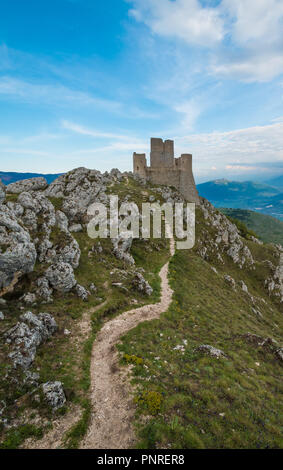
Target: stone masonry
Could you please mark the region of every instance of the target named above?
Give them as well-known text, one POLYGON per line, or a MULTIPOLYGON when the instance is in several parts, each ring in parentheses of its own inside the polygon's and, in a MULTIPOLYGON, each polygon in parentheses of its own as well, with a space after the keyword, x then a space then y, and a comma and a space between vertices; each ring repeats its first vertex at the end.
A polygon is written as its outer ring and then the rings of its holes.
POLYGON ((199 198, 192 170, 192 154, 183 154, 178 158, 174 158, 174 141, 170 140, 163 140, 159 138, 151 138, 150 167, 147 166, 146 154, 138 154, 134 151, 133 158, 133 170, 135 174, 137 174, 155 184, 162 185, 173 186, 178 189, 185 199, 189 202, 199 203, 199 198))

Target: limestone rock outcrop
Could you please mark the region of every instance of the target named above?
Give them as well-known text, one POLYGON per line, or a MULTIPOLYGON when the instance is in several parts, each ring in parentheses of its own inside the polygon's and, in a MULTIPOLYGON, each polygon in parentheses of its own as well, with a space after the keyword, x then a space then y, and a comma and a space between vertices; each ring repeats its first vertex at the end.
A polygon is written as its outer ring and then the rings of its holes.
POLYGON ((232 260, 236 264, 241 268, 246 267, 251 267, 255 264, 250 249, 241 237, 237 228, 227 217, 218 211, 206 200, 201 198, 200 205, 203 215, 208 227, 213 228, 214 234, 209 233, 209 237, 204 243, 204 240, 200 241, 198 250, 200 255, 203 259, 209 259, 215 257, 221 262, 223 262, 222 254, 228 255, 232 260))
POLYGON ((20 316, 20 321, 13 327, 5 333, 6 342, 12 345, 12 352, 8 355, 12 361, 15 368, 19 367, 23 369, 26 369, 30 367, 35 358, 37 348, 56 332, 57 328, 57 325, 53 317, 47 313, 41 313, 36 316, 31 312, 27 312, 20 316))
POLYGON ((0 181, 0 205, 5 201, 6 195, 6 188, 4 184, 3 184, 1 180, 0 181))
POLYGON ((73 223, 81 223, 86 221, 86 213, 89 206, 94 202, 98 202, 102 198, 106 197, 105 192, 107 183, 110 183, 112 180, 111 176, 107 174, 102 175, 99 171, 86 169, 86 168, 81 167, 59 177, 49 185, 45 192, 46 197, 63 198, 62 210, 67 216, 69 221, 73 223))
POLYGON ((0 207, 0 285, 0 291, 7 288, 23 274, 32 272, 34 267, 37 255, 34 243, 31 242, 30 234, 19 222, 19 221, 12 211, 6 206, 2 204, 0 207))
POLYGON ((45 178, 43 177, 36 177, 28 179, 27 179, 8 184, 7 187, 7 192, 9 193, 16 194, 20 194, 21 192, 28 191, 32 191, 43 190, 47 188, 48 184, 45 178))

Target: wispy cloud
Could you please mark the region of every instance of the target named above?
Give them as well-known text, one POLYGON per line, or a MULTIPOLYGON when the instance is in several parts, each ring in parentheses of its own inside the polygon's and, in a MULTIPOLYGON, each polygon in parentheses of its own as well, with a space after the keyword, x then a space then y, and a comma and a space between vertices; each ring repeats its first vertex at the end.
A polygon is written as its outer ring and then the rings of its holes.
POLYGON ((130 136, 120 134, 110 133, 105 132, 96 130, 97 129, 91 129, 81 125, 65 120, 63 120, 61 124, 62 124, 62 128, 73 132, 78 134, 92 137, 109 139, 128 140, 130 136))
POLYGON ((197 119, 200 115, 202 111, 202 107, 200 103, 195 99, 191 99, 189 100, 184 102, 177 105, 175 105, 174 110, 183 115, 182 123, 181 124, 184 129, 186 129, 187 132, 193 130, 195 123, 197 119))
POLYGON ((75 106, 94 106, 106 109, 113 112, 118 112, 121 108, 121 104, 118 102, 100 98, 91 95, 84 92, 71 89, 59 84, 48 84, 36 82, 35 83, 22 80, 7 76, 0 77, 0 94, 2 97, 13 98, 18 101, 47 105, 58 106, 68 105, 75 106))

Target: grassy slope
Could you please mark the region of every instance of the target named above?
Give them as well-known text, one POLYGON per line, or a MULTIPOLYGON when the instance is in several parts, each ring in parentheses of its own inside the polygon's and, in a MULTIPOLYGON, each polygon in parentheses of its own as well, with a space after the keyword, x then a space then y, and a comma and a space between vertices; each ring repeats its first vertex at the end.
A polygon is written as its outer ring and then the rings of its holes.
MULTIPOLYGON (((168 312, 158 320, 140 325, 124 337, 120 350, 122 355, 135 356, 142 359, 142 363, 134 366, 134 382, 139 385, 136 400, 138 404, 136 423, 140 439, 140 448, 276 448, 283 445, 280 435, 282 420, 282 403, 280 399, 282 366, 273 355, 247 343, 236 335, 250 332, 280 340, 280 325, 282 330, 282 315, 279 311, 279 306, 271 302, 263 288, 263 280, 267 274, 264 268, 258 265, 256 270, 241 270, 227 259, 224 266, 213 262, 219 274, 213 272, 210 264, 199 257, 194 250, 177 252, 170 265, 171 283, 175 291, 174 300, 168 312), (223 276, 227 272, 237 281, 243 280, 247 285, 251 294, 264 299, 266 303, 260 302, 263 319, 252 312, 252 303, 238 286, 235 292, 225 282, 223 276), (193 351, 201 344, 208 344, 220 348, 228 355, 227 359, 215 359, 193 351), (183 345, 187 341, 184 352, 173 349, 179 345, 183 345)), ((248 242, 256 260, 273 259, 272 246, 260 246, 248 242)), ((197 214, 199 234, 205 226, 202 216, 197 214)))
MULTIPOLYGON (((73 293, 65 295, 55 294, 53 303, 34 307, 26 307, 24 311, 30 310, 34 313, 49 312, 54 316, 59 327, 59 331, 43 345, 38 348, 35 362, 29 370, 40 373, 40 382, 59 380, 63 383, 68 401, 67 407, 58 413, 66 413, 71 402, 79 405, 83 411, 82 418, 67 437, 66 447, 77 447, 80 439, 86 430, 90 414, 90 407, 88 396, 90 381, 89 370, 92 345, 96 334, 105 320, 133 307, 132 300, 137 301, 137 306, 158 301, 160 293, 160 279, 158 275, 159 270, 169 257, 169 243, 163 240, 151 240, 146 243, 135 239, 131 251, 136 261, 136 266, 145 268, 144 276, 150 283, 154 290, 153 294, 149 297, 139 293, 131 288, 131 278, 123 279, 123 285, 128 288, 128 292, 112 286, 112 282, 122 281, 118 274, 110 275, 116 269, 128 269, 128 265, 114 257, 110 240, 101 240, 102 253, 88 256, 89 251, 98 241, 90 239, 84 231, 75 235, 80 245, 81 255, 79 268, 75 272, 78 282, 87 288, 93 282, 99 290, 85 303, 73 293), (85 336, 79 333, 82 314, 89 310, 87 318, 91 318, 91 327, 85 336), (105 305, 94 313, 93 309, 105 301, 105 305), (66 328, 72 332, 70 336, 63 335, 66 328)), ((27 436, 39 437, 50 425, 50 420, 55 417, 43 402, 37 403, 22 386, 5 379, 6 372, 10 370, 10 364, 7 358, 8 348, 3 341, 0 341, 0 401, 5 400, 8 406, 8 414, 20 425, 15 429, 5 433, 0 427, 0 439, 3 448, 14 448, 19 446, 27 436), (40 416, 40 427, 33 425, 33 419, 40 416)), ((39 263, 34 273, 24 276, 9 299, 7 307, 1 307, 6 319, 0 323, 0 335, 16 323, 21 313, 19 297, 25 292, 32 291, 32 282, 43 268, 39 263)), ((110 189, 113 194, 118 194, 120 198, 128 194, 138 201, 145 189, 130 178, 127 184, 120 184, 110 189)), ((57 209, 61 206, 60 200, 52 200, 57 209)), ((142 199, 146 200, 149 194, 155 194, 149 190, 142 199)), ((56 229, 53 234, 54 239, 59 236, 56 229)))
POLYGON ((283 221, 278 220, 271 216, 265 215, 248 210, 238 209, 233 209, 221 208, 220 210, 226 215, 235 219, 239 220, 245 224, 249 229, 254 231, 259 237, 263 241, 267 243, 279 243, 283 245, 283 221))

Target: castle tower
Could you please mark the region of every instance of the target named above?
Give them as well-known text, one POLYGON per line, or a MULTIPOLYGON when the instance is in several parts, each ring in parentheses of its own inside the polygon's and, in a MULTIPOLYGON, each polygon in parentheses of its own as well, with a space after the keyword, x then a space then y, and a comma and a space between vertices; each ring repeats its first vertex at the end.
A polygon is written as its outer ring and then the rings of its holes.
POLYGON ((135 152, 134 151, 133 158, 133 169, 134 173, 139 174, 141 177, 146 178, 146 170, 147 166, 146 159, 146 154, 138 154, 135 152))
POLYGON ((166 140, 164 143, 164 166, 173 168, 174 164, 174 141, 172 140, 166 140))
POLYGON ((162 139, 158 138, 151 138, 151 145, 150 160, 150 164, 151 168, 157 168, 163 166, 164 160, 164 144, 162 139))
POLYGON ((155 184, 162 185, 172 186, 176 187, 188 202, 192 202, 199 203, 199 198, 192 170, 192 154, 183 154, 178 158, 174 158, 174 140, 163 140, 159 138, 151 138, 150 167, 147 166, 146 155, 134 153, 133 156, 133 161, 134 173, 135 173, 155 184))

